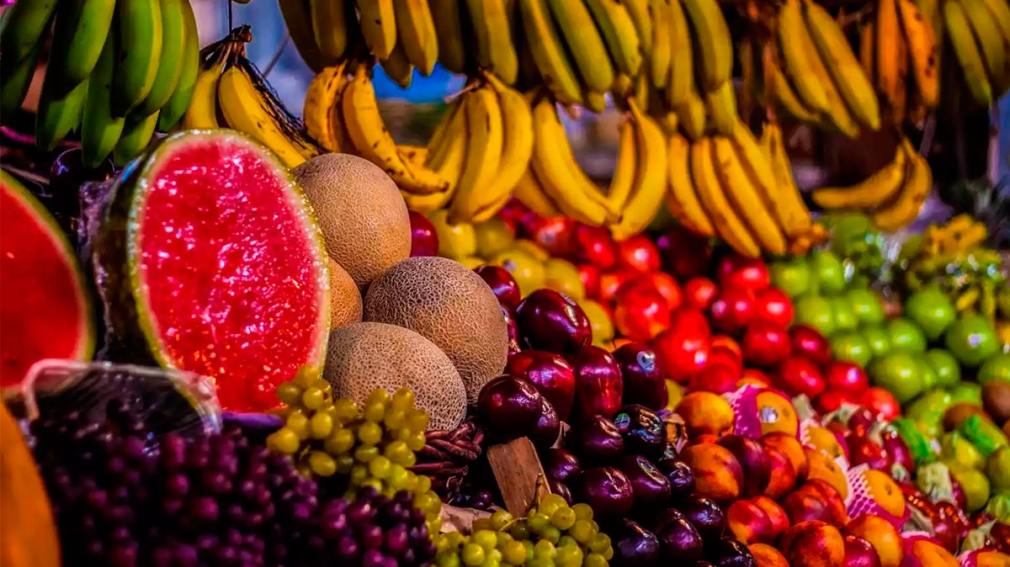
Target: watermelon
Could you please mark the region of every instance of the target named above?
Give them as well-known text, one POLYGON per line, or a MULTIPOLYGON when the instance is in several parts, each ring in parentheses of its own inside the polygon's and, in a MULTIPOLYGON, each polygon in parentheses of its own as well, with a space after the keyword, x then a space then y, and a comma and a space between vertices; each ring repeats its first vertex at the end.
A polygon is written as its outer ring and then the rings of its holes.
POLYGON ((43 358, 90 359, 94 349, 95 329, 89 297, 72 247, 55 220, 37 199, 9 174, 0 171, 0 330, 0 387, 18 386, 32 365, 43 358))
POLYGON ((92 248, 106 315, 108 350, 135 361, 140 353, 164 367, 198 373, 215 379, 222 409, 238 412, 266 411, 278 404, 274 389, 279 383, 292 379, 302 367, 322 367, 329 327, 329 276, 323 239, 309 204, 286 169, 269 150, 241 134, 227 129, 179 132, 161 141, 147 156, 131 163, 117 178, 92 248))

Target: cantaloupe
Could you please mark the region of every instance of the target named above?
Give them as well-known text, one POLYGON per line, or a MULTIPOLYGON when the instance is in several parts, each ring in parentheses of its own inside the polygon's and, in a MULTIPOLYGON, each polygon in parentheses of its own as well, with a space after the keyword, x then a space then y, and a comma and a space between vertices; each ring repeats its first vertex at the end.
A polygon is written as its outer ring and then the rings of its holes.
POLYGON ((407 207, 396 185, 390 177, 378 167, 367 160, 352 155, 330 153, 313 158, 294 168, 293 173, 314 208, 330 256, 345 269, 359 286, 366 285, 396 263, 410 255, 411 233, 407 207))
POLYGON ((362 322, 333 330, 330 335, 324 377, 331 383, 335 397, 346 397, 362 403, 375 388, 384 388, 391 393, 402 387, 415 391, 417 406, 429 414, 429 430, 450 430, 459 425, 466 413, 466 393, 460 375, 447 356, 432 342, 415 332, 399 326, 372 322, 362 322))
POLYGON ((439 257, 413 257, 398 263, 370 285, 364 300, 363 320, 395 324, 414 330, 438 345, 455 365, 466 387, 468 401, 474 404, 483 385, 502 373, 507 362, 508 342, 507 326, 498 301, 489 286, 477 274, 455 261, 439 257))
POLYGON ((362 315, 362 300, 360 292, 355 282, 348 272, 330 257, 328 265, 330 281, 331 303, 331 330, 361 321, 362 315))

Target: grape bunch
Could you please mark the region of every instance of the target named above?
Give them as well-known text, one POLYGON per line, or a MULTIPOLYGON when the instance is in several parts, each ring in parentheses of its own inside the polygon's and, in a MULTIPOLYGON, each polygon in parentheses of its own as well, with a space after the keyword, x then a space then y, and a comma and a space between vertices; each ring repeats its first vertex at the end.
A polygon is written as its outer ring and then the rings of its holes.
POLYGON ((515 518, 507 511, 499 510, 487 517, 476 520, 469 537, 457 532, 444 533, 437 539, 435 564, 441 567, 496 565, 527 565, 531 567, 602 567, 608 565, 614 553, 609 536, 601 532, 598 525, 593 519, 593 510, 582 502, 571 506, 559 495, 549 494, 523 519, 515 518))
POLYGON ((272 451, 293 457, 300 470, 320 478, 335 478, 346 481, 351 491, 368 486, 389 497, 403 489, 414 494, 414 505, 425 513, 432 534, 439 530, 441 501, 431 489, 431 479, 408 470, 416 461, 416 452, 424 447, 428 415, 423 411, 415 408, 413 391, 401 389, 391 395, 385 389, 375 389, 361 405, 349 399, 334 399, 330 385, 324 379, 308 374, 301 374, 295 380, 280 385, 276 393, 284 406, 280 412, 285 424, 267 437, 267 445, 272 451))
POLYGON ((207 437, 187 439, 171 432, 158 438, 131 407, 118 399, 107 402, 103 419, 94 419, 73 411, 39 419, 32 423, 33 451, 51 500, 59 530, 64 565, 150 566, 155 567, 230 565, 255 566, 321 566, 334 564, 333 557, 342 552, 340 565, 419 565, 428 563, 435 553, 423 512, 413 509, 414 494, 401 491, 389 498, 369 489, 359 491, 353 503, 343 498, 327 499, 321 496, 316 481, 298 472, 291 459, 252 442, 237 428, 207 437))

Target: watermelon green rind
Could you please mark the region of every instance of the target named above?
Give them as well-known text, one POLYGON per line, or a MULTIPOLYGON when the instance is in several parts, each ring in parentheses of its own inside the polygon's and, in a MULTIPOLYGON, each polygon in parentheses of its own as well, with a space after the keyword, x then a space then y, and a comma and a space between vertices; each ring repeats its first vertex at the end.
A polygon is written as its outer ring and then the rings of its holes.
MULTIPOLYGON (((76 344, 72 351, 64 354, 65 358, 80 360, 90 360, 94 353, 96 341, 96 332, 93 307, 82 272, 73 247, 57 222, 43 205, 16 179, 7 172, 0 170, 0 185, 5 186, 12 196, 29 210, 33 219, 43 228, 42 232, 50 239, 53 249, 64 262, 73 280, 72 288, 76 291, 76 302, 79 307, 78 314, 78 328, 76 344)), ((48 321, 44 324, 53 325, 63 323, 60 321, 48 321)), ((5 332, 17 332, 8 328, 5 332)))

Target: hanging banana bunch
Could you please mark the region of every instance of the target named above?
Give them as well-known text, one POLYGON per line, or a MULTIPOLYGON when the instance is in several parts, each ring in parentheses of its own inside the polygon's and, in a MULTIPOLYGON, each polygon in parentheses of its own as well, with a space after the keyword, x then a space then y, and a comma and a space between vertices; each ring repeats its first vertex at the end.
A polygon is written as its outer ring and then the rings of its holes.
POLYGON ((1010 88, 1010 7, 1005 0, 945 0, 942 4, 942 19, 947 37, 960 71, 960 76, 975 102, 986 106, 998 99, 1010 88))
POLYGON ((23 104, 43 46, 52 29, 52 41, 36 121, 37 145, 47 151, 75 132, 80 136, 84 166, 97 167, 111 155, 117 164, 122 165, 146 149, 157 127, 166 131, 176 124, 189 105, 199 71, 199 42, 195 18, 188 0, 94 0, 67 2, 43 0, 17 2, 5 12, 0 37, 0 74, 4 79, 0 85, 0 117, 9 117, 23 104))

